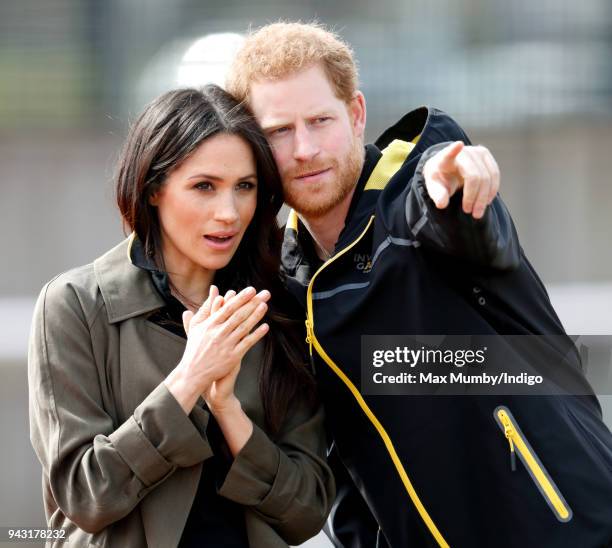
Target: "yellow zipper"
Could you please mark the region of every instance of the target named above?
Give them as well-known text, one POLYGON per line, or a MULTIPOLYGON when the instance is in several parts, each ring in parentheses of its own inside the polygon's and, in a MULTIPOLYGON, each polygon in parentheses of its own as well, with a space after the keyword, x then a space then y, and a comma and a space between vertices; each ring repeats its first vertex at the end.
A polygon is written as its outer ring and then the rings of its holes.
POLYGON ((305 322, 307 335, 306 336, 306 343, 308 343, 310 356, 312 357, 313 334, 313 330, 311 322, 307 319, 305 322))
POLYGON ((510 446, 512 471, 516 469, 515 453, 517 453, 547 503, 559 521, 564 522, 570 521, 572 517, 572 511, 548 472, 535 453, 522 433, 508 408, 504 406, 498 406, 494 412, 498 423, 503 430, 510 446))
POLYGON ((333 361, 325 351, 317 339, 314 332, 313 300, 312 296, 314 283, 318 275, 328 266, 352 248, 364 237, 374 220, 374 215, 372 215, 367 225, 359 237, 341 251, 326 261, 314 274, 309 284, 307 292, 307 318, 306 322, 307 336, 306 340, 309 344, 311 357, 313 345, 320 356, 349 389, 367 417, 376 429, 382 439, 394 465, 409 496, 428 529, 441 548, 450 548, 448 544, 438 529, 419 498, 408 476, 389 436, 384 428, 367 404, 359 391, 346 375, 333 361))

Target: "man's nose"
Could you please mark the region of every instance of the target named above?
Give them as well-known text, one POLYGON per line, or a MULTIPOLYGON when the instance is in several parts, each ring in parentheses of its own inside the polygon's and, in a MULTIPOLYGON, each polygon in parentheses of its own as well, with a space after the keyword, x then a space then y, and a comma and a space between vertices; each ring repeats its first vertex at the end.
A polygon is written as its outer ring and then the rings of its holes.
POLYGON ((319 153, 319 147, 311 131, 305 126, 300 127, 298 126, 295 131, 293 156, 295 160, 304 161, 308 161, 314 158, 319 153))
POLYGON ((239 218, 239 214, 233 190, 220 193, 215 205, 215 219, 226 224, 233 224, 237 222, 239 218))

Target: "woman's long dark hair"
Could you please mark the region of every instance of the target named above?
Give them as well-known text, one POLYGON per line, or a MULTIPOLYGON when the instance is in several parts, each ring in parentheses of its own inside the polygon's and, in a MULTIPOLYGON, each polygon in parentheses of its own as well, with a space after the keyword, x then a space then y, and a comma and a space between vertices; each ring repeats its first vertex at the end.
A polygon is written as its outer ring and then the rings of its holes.
POLYGON ((249 110, 218 86, 208 85, 201 90, 184 89, 168 92, 150 103, 132 126, 119 161, 116 182, 117 201, 125 226, 137 234, 148 257, 163 265, 160 227, 156 208, 149 203, 150 196, 164 184, 167 175, 193 152, 204 140, 218 134, 238 135, 251 147, 256 161, 258 183, 256 212, 235 254, 228 265, 216 273, 214 283, 219 287, 221 294, 230 289, 238 291, 250 285, 258 289, 269 289, 272 295, 266 319, 270 326, 269 334, 264 340, 264 360, 259 381, 267 425, 272 432, 277 432, 293 398, 304 397, 312 404, 315 396, 314 381, 307 368, 301 323, 295 320, 297 307, 291 308, 292 299, 285 289, 280 276, 280 251, 282 236, 276 217, 282 203, 281 181, 269 144, 249 110))

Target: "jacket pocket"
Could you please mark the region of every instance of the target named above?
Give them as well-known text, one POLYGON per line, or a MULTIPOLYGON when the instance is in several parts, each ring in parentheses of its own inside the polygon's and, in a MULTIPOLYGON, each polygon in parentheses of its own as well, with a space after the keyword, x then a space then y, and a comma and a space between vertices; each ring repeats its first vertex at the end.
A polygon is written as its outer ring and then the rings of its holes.
POLYGON ((504 406, 498 406, 494 412, 494 418, 507 439, 509 444, 511 467, 512 471, 516 471, 516 458, 517 454, 541 494, 557 519, 562 522, 569 522, 572 518, 573 514, 571 509, 553 480, 524 435, 509 409, 504 406))

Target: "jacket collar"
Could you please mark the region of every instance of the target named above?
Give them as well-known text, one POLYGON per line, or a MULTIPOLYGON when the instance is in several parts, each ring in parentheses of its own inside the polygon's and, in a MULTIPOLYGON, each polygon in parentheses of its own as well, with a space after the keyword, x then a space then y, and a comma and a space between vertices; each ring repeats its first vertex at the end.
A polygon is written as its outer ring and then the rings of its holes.
MULTIPOLYGON (((336 244, 336 250, 342 248, 359 233, 372 212, 380 191, 366 191, 368 181, 381 156, 380 150, 385 149, 397 139, 415 145, 406 158, 406 162, 418 159, 422 153, 431 146, 440 142, 442 137, 446 140, 462 140, 469 144, 469 140, 459 125, 445 113, 435 108, 423 106, 416 109, 403 116, 397 123, 387 129, 376 141, 374 146, 370 145, 366 146, 366 160, 348 211, 345 225, 336 244)), ((286 226, 282 251, 282 267, 286 275, 294 277, 303 283, 310 279, 317 261, 308 256, 306 242, 309 237, 305 228, 299 220, 296 213, 292 210, 286 226)))
POLYGON ((132 264, 130 257, 130 251, 135 235, 131 236, 109 251, 94 261, 94 271, 107 311, 109 323, 114 323, 150 312, 165 306, 164 300, 154 287, 149 272, 132 264))
POLYGON ((444 112, 438 109, 431 107, 422 106, 404 115, 397 123, 385 130, 375 143, 378 148, 385 149, 394 139, 398 139, 417 144, 410 156, 414 157, 420 155, 431 146, 444 141, 464 140, 466 144, 470 143, 469 139, 457 122, 444 112))

